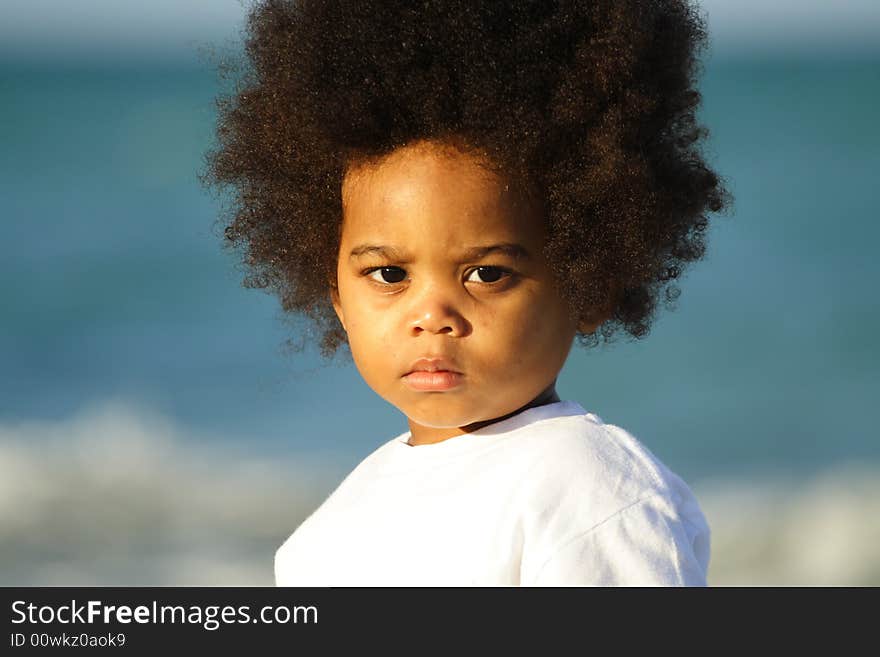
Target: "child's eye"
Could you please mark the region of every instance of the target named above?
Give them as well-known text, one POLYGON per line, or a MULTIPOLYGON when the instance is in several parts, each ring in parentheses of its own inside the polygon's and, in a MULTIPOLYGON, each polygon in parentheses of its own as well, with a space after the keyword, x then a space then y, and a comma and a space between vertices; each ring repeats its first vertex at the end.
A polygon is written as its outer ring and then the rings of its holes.
POLYGON ((370 268, 363 273, 377 282, 387 284, 394 284, 402 282, 406 277, 406 272, 402 269, 398 267, 378 267, 374 268, 370 268), (383 278, 378 278, 374 275, 378 273, 383 278))
POLYGON ((494 266, 482 266, 474 269, 468 277, 470 281, 472 275, 479 272, 481 280, 472 281, 488 284, 496 283, 502 279, 510 276, 511 272, 500 267, 494 266))

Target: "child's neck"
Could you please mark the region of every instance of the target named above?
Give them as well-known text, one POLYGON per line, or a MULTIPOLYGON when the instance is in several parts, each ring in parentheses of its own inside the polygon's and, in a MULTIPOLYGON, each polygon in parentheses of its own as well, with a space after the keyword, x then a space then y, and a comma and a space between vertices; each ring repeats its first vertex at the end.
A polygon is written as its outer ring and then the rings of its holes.
POLYGON ((407 443, 414 446, 426 444, 434 444, 455 436, 462 435, 509 418, 530 408, 541 406, 561 401, 555 389, 555 379, 551 384, 528 403, 502 416, 483 421, 477 422, 454 429, 437 429, 415 425, 410 421, 410 437, 407 443))

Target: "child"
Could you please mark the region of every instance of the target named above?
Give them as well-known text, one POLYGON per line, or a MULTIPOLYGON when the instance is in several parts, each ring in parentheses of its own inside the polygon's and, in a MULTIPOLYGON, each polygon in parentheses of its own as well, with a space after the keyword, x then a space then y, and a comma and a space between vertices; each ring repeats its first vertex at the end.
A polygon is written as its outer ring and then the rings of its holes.
POLYGON ((707 213, 724 209, 728 195, 697 149, 705 130, 695 122, 697 53, 706 40, 701 21, 686 0, 332 2, 265 0, 251 9, 246 47, 250 68, 234 93, 220 102, 219 147, 209 155, 208 181, 235 190, 228 241, 243 248, 251 273, 245 283, 277 292, 286 311, 306 314, 320 330, 323 356, 346 344, 367 385, 407 416, 409 430, 375 448, 276 552, 277 585, 705 585, 709 555, 709 529, 691 490, 629 433, 557 394, 554 384, 575 339, 588 348, 622 328, 637 339, 647 335, 662 288, 703 255, 707 213))

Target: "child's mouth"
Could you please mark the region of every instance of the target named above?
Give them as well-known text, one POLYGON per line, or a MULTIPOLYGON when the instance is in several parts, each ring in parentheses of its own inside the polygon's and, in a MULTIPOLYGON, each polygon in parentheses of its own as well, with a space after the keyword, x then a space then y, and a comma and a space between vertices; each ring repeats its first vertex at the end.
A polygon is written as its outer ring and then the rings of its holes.
POLYGON ((451 389, 460 385, 464 377, 462 373, 446 370, 440 370, 431 372, 425 371, 413 371, 403 377, 403 380, 413 389, 419 391, 442 391, 451 389))

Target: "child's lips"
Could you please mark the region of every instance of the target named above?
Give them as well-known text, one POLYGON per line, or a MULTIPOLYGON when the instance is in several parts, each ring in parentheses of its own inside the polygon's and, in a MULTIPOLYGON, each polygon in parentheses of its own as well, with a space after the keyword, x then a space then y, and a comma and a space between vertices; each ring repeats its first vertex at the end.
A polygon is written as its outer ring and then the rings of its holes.
POLYGON ((402 378, 413 389, 419 391, 443 391, 452 389, 459 386, 463 382, 464 374, 455 371, 445 370, 431 371, 418 370, 410 372, 402 378))
POLYGON ((455 362, 448 358, 435 356, 433 357, 422 357, 413 362, 409 367, 405 375, 405 377, 415 372, 441 372, 443 371, 461 374, 460 369, 456 366, 455 362))

